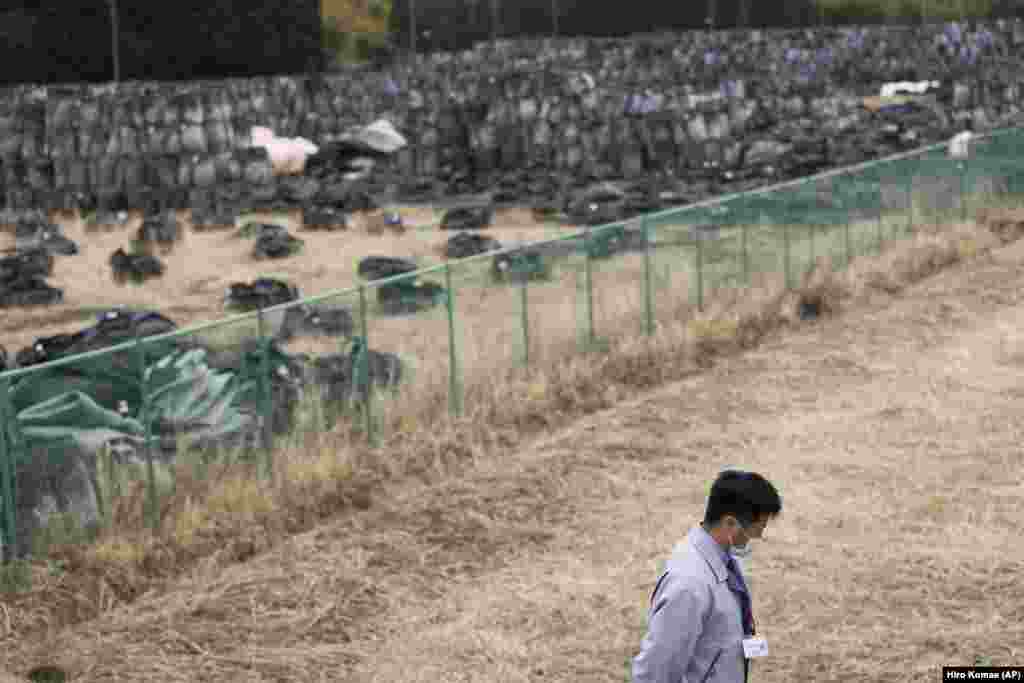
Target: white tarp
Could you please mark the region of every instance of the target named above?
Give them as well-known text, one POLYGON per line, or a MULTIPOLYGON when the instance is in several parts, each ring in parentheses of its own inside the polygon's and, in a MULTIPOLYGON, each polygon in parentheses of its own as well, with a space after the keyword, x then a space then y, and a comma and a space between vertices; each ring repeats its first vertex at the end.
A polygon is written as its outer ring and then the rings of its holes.
POLYGON ((948 144, 948 156, 952 159, 964 159, 968 158, 970 150, 970 143, 974 136, 971 131, 962 131, 953 137, 948 144))
POLYGON ((941 84, 937 81, 921 81, 919 82, 899 82, 887 83, 882 86, 880 96, 883 97, 890 97, 900 93, 923 94, 931 90, 938 89, 941 84))
POLYGON ((354 137, 373 149, 382 153, 391 154, 408 145, 406 138, 386 119, 380 119, 361 129, 354 137))

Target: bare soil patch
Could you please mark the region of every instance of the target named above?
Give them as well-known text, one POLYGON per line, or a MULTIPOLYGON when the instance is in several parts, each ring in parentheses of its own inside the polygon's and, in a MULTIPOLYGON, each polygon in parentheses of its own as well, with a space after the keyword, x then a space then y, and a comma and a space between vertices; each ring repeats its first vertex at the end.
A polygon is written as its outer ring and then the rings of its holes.
MULTIPOLYGON (((373 255, 394 256, 411 259, 425 267, 445 261, 439 249, 455 232, 439 230, 440 213, 424 208, 400 208, 408 229, 403 235, 384 230, 381 234, 368 234, 366 216, 356 215, 348 231, 327 232, 302 230, 302 212, 245 213, 237 227, 247 222, 277 222, 305 241, 305 247, 298 255, 282 260, 256 261, 251 256, 253 240, 236 237, 233 230, 193 230, 188 211, 177 212, 184 229, 184 238, 169 255, 158 255, 167 267, 164 276, 141 285, 115 285, 108 260, 115 249, 128 246, 142 222, 142 213, 134 212, 126 226, 113 230, 88 230, 85 221, 66 212, 50 217, 81 247, 78 255, 57 257, 53 276, 46 281, 64 290, 65 298, 61 304, 40 308, 9 308, 0 314, 0 343, 12 351, 27 345, 38 337, 79 330, 100 309, 122 306, 158 309, 183 327, 227 317, 221 302, 229 282, 250 281, 260 276, 281 277, 296 283, 305 297, 358 286, 356 267, 361 258, 373 255)), ((494 224, 484 232, 503 243, 543 240, 576 231, 572 228, 537 221, 529 211, 517 209, 496 212, 494 224)), ((0 231, 0 249, 14 247, 13 231, 0 231)))

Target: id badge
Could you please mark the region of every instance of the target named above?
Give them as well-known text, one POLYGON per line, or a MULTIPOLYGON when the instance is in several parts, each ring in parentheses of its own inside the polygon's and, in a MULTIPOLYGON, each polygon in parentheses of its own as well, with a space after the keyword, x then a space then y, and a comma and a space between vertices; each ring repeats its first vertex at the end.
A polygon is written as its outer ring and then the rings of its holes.
POLYGON ((749 659, 767 656, 768 652, 768 645, 765 639, 757 637, 744 638, 742 642, 745 658, 749 659))

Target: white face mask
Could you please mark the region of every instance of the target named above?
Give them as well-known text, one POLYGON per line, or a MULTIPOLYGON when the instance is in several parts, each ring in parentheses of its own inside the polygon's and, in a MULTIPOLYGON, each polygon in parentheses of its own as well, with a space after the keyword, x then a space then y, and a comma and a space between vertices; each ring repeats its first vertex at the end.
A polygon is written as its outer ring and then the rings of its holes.
MULTIPOLYGON (((730 549, 733 555, 740 559, 746 559, 750 557, 753 551, 750 542, 749 535, 747 542, 741 545, 739 544, 733 544, 730 549)), ((750 528, 741 524, 741 528, 745 531, 750 528)))

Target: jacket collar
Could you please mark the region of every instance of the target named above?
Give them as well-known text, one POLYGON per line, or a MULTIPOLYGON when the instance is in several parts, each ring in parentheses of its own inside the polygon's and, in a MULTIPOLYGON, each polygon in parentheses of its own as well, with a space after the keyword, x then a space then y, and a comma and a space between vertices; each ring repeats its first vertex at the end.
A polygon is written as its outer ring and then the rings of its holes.
POLYGON ((701 555, 712 571, 719 583, 727 581, 729 575, 723 558, 724 550, 699 524, 691 529, 687 537, 687 544, 701 555))

